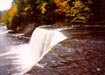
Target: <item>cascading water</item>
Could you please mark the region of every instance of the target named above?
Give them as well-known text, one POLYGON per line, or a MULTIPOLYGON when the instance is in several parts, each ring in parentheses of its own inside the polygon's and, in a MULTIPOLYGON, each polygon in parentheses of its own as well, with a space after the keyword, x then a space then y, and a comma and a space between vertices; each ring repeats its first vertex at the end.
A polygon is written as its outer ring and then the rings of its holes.
POLYGON ((33 58, 34 64, 41 60, 46 53, 54 46, 58 43, 67 38, 60 32, 60 29, 53 29, 49 28, 47 29, 43 27, 40 27, 36 28, 36 29, 33 33, 32 38, 31 36, 30 47, 32 57, 35 57, 33 58))
MULTIPOLYGON (((42 59, 44 55, 50 51, 50 49, 58 43, 62 41, 67 38, 67 37, 63 35, 60 31, 64 29, 62 28, 50 28, 47 26, 48 27, 44 26, 40 26, 42 27, 37 27, 33 33, 30 41, 27 45, 27 42, 26 44, 14 45, 10 45, 8 49, 6 50, 9 50, 1 55, 0 54, 0 58, 2 56, 6 56, 6 58, 7 58, 12 61, 7 64, 11 64, 11 66, 9 70, 10 75, 22 75, 28 71, 34 66, 38 64, 38 62, 42 59), (9 56, 11 57, 8 57, 9 56)), ((1 75, 7 75, 5 74, 0 74, 1 75)), ((12 40, 11 42, 13 42, 12 40)))
MULTIPOLYGON (((46 25, 45 27, 43 26, 36 28, 35 31, 34 31, 30 41, 29 48, 29 52, 27 53, 31 55, 29 55, 30 58, 29 59, 31 63, 30 64, 30 65, 26 71, 30 70, 34 65, 36 65, 42 67, 44 66, 40 66, 38 63, 43 57, 44 55, 50 51, 50 49, 58 43, 65 39, 66 39, 66 35, 65 37, 60 31, 63 29, 61 28, 62 29, 56 28, 54 29, 50 28, 46 28, 46 25)), ((28 63, 27 65, 29 65, 28 63)))

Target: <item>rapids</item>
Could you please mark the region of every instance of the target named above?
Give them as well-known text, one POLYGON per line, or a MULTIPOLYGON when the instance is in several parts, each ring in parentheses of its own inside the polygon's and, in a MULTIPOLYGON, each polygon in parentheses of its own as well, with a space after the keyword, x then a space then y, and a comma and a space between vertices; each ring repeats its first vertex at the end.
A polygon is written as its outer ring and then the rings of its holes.
POLYGON ((51 28, 44 26, 37 27, 34 31, 30 40, 31 41, 27 43, 25 42, 23 41, 25 40, 20 40, 15 37, 17 37, 23 34, 8 34, 8 30, 4 27, 0 26, 0 75, 23 75, 30 70, 33 66, 37 65, 40 67, 44 68, 44 66, 38 65, 38 62, 42 59, 43 59, 44 55, 48 53, 52 47, 53 47, 58 43, 68 38, 62 34, 61 31, 62 30, 64 30, 64 28, 51 28))

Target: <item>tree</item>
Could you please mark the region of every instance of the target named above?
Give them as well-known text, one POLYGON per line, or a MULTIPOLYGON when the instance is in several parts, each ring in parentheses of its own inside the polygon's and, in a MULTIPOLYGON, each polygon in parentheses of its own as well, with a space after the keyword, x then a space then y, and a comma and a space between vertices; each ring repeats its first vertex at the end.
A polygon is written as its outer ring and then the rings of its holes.
POLYGON ((50 24, 54 24, 56 22, 61 21, 65 22, 69 22, 72 23, 70 22, 84 23, 88 21, 91 15, 91 10, 90 6, 92 3, 92 1, 90 0, 15 0, 13 1, 13 5, 7 12, 9 17, 8 18, 6 22, 7 22, 8 27, 18 32, 19 31, 20 31, 25 28, 28 24, 33 23, 37 23, 39 25, 48 24, 46 25, 50 24))
POLYGON ((8 25, 9 23, 9 19, 8 21, 9 15, 7 11, 3 11, 2 14, 1 18, 1 22, 5 23, 4 24, 4 25, 8 25))
POLYGON ((90 2, 91 0, 84 1, 80 0, 54 0, 54 1, 58 8, 56 10, 57 13, 63 15, 61 14, 65 14, 66 18, 67 19, 63 19, 67 22, 80 22, 83 23, 81 22, 85 23, 90 17, 91 16, 91 12, 89 11, 91 11, 90 7, 89 7, 91 3, 90 2))

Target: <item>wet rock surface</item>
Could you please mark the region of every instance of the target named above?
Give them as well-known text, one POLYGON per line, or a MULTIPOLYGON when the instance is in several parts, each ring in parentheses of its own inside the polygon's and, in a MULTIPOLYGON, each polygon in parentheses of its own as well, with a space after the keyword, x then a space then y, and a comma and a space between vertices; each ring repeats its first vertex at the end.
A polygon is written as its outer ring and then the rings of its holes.
POLYGON ((105 75, 105 35, 104 37, 105 31, 105 25, 93 25, 95 26, 87 25, 82 26, 80 25, 75 26, 71 26, 71 27, 62 31, 63 34, 69 38, 65 40, 56 45, 54 48, 52 48, 50 52, 44 56, 44 58, 39 63, 44 65, 44 68, 39 67, 35 66, 34 66, 32 70, 27 73, 27 74, 32 75, 105 75))

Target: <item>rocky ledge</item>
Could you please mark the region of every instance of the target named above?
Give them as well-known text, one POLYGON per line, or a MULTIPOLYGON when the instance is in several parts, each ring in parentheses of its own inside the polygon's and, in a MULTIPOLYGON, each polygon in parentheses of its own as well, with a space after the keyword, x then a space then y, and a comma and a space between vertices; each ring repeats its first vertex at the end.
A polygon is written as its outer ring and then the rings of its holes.
POLYGON ((61 42, 51 49, 51 51, 47 54, 44 57, 39 63, 44 65, 44 68, 39 67, 35 66, 34 66, 32 70, 27 73, 27 74, 32 75, 105 75, 105 35, 104 37, 105 31, 105 25, 73 25, 74 26, 70 26, 69 28, 62 31, 63 34, 69 38, 61 42))

